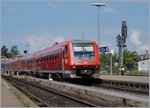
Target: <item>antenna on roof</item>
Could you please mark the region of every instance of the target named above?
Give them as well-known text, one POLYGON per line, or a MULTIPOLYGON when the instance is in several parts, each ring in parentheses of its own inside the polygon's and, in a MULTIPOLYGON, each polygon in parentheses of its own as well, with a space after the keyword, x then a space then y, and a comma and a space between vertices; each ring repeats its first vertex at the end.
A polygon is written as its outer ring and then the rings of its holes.
POLYGON ((58 44, 58 42, 56 42, 52 45, 54 46, 58 44))

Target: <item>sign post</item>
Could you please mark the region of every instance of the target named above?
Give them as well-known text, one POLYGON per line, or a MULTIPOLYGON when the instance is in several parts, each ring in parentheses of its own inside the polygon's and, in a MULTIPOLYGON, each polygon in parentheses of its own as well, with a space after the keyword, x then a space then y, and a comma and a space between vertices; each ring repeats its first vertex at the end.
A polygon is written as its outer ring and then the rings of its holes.
POLYGON ((105 47, 100 47, 99 50, 101 52, 109 52, 110 51, 109 46, 103 46, 105 47))

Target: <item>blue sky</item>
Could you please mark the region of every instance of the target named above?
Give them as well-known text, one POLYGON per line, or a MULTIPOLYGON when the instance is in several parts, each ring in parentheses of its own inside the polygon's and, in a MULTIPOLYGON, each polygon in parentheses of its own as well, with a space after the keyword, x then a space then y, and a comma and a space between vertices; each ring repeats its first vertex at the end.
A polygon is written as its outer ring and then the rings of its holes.
MULTIPOLYGON (((6 1, 2 2, 2 45, 6 45, 9 48, 14 45, 18 45, 18 47, 22 54, 24 49, 26 49, 26 45, 30 45, 29 49, 30 53, 42 48, 50 46, 57 41, 59 42, 70 39, 82 39, 83 30, 85 39, 89 40, 93 40, 97 41, 98 38, 97 33, 97 7, 91 6, 91 3, 95 2, 99 2, 98 0, 78 1, 63 1, 59 0, 55 1, 49 0, 51 1, 39 2, 26 2, 28 1, 20 2, 12 2, 6 1)), ((100 8, 100 46, 106 45, 110 45, 111 49, 113 49, 118 53, 118 48, 116 45, 116 39, 117 35, 121 33, 121 25, 122 21, 127 21, 128 31, 127 44, 127 48, 132 51, 136 51, 140 53, 145 53, 145 50, 148 49, 149 40, 148 31, 148 1, 139 2, 112 1, 110 2, 106 1, 107 6, 100 8)))

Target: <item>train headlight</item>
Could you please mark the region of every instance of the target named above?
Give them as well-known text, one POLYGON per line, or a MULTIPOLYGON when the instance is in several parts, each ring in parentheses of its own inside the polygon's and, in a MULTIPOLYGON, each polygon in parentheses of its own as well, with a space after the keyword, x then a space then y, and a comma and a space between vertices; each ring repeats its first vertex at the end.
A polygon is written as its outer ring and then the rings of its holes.
POLYGON ((77 68, 75 67, 77 66, 73 66, 73 69, 77 68))
POLYGON ((96 68, 98 68, 98 65, 96 65, 96 68))

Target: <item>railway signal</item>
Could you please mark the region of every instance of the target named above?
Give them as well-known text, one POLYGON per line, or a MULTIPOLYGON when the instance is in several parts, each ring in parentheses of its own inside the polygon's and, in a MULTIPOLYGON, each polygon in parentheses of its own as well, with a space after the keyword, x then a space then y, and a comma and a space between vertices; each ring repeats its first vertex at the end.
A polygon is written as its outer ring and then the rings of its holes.
MULTIPOLYGON (((117 39, 117 45, 119 48, 119 66, 120 68, 123 67, 123 53, 124 47, 128 46, 126 45, 127 31, 126 21, 122 21, 121 34, 122 35, 118 34, 117 39)), ((121 70, 119 69, 120 74, 121 72, 121 70)), ((122 73, 122 75, 123 75, 123 74, 122 73)))

